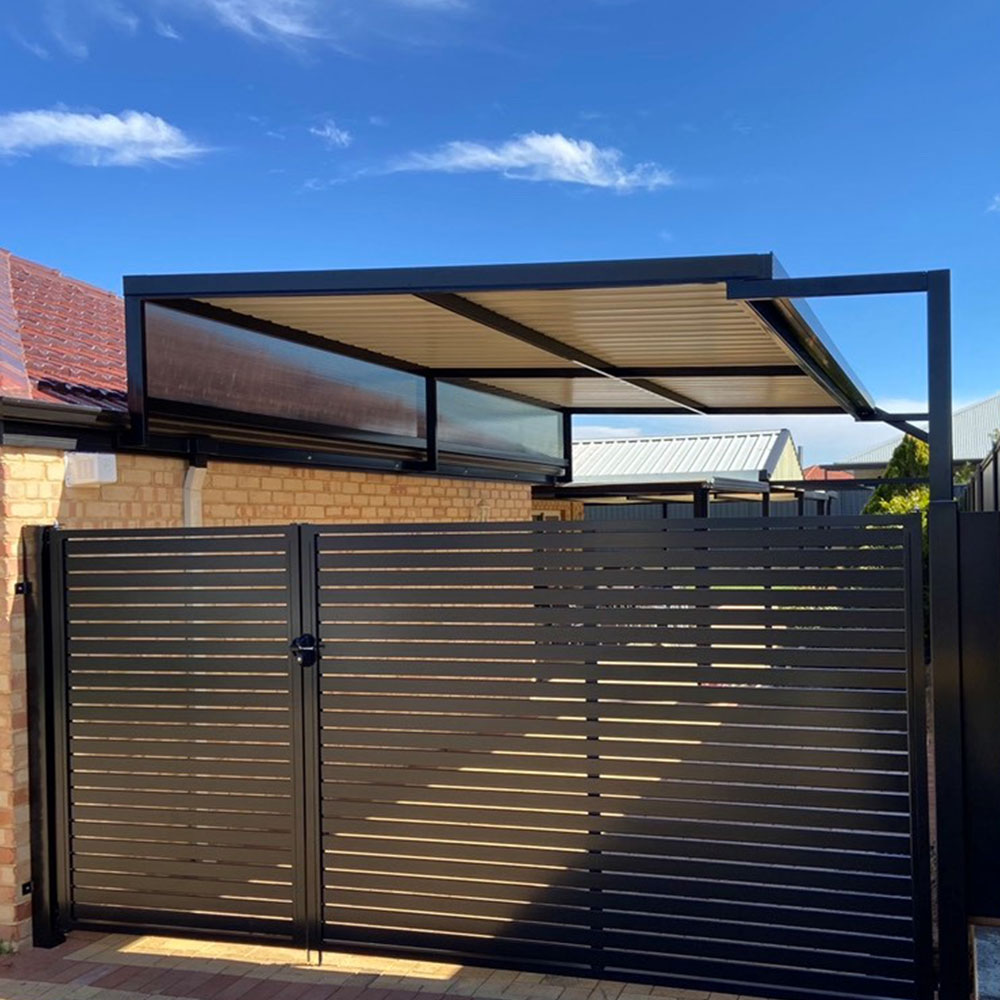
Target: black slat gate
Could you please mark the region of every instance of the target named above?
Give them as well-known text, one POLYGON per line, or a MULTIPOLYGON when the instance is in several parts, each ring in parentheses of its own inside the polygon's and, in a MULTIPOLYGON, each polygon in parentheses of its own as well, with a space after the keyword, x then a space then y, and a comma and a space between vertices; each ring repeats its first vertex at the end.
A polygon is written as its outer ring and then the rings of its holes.
POLYGON ((524 969, 669 984, 779 998, 833 996, 923 999, 931 987, 924 761, 920 538, 916 519, 811 518, 762 520, 336 526, 184 532, 56 532, 51 541, 56 617, 56 752, 64 763, 55 812, 62 829, 59 914, 64 925, 201 928, 280 935, 316 946, 387 951, 524 969), (319 662, 300 667, 288 642, 303 632, 319 637, 319 662))

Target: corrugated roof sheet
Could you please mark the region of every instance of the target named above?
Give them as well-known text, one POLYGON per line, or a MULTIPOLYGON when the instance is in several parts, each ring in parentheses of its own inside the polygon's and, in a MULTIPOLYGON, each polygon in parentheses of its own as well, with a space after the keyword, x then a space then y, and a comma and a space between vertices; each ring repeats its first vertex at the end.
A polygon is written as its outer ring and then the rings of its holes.
MULTIPOLYGON (((967 462, 971 461, 978 462, 991 450, 995 434, 1000 430, 1000 393, 955 411, 953 417, 953 451, 955 461, 967 462)), ((903 435, 898 434, 877 445, 836 464, 844 467, 875 465, 883 466, 888 463, 896 446, 901 442, 903 435)))
POLYGON ((126 409, 126 382, 124 315, 123 301, 119 296, 66 276, 57 271, 0 249, 0 395, 101 407, 119 412, 126 409))
POLYGON ((707 434, 662 437, 646 437, 582 440, 573 443, 574 483, 619 482, 653 482, 688 475, 692 480, 715 476, 737 479, 757 480, 762 470, 773 468, 789 435, 787 429, 755 432, 707 434))

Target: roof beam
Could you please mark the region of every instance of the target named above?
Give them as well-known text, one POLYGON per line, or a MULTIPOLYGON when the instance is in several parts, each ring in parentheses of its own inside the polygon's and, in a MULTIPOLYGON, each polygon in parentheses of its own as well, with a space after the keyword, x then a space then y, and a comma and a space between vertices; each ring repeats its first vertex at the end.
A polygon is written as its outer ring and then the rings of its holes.
POLYGON ((606 374, 620 379, 643 378, 699 378, 710 377, 733 378, 756 377, 810 377, 798 365, 732 365, 710 366, 660 366, 650 365, 621 367, 607 365, 601 372, 579 365, 574 367, 530 368, 439 368, 434 371, 438 378, 493 379, 597 378, 606 374))
POLYGON ((700 414, 710 412, 709 408, 688 397, 665 388, 644 378, 618 378, 608 371, 613 367, 599 357, 580 350, 454 293, 417 293, 416 297, 431 304, 447 310, 495 331, 535 347, 552 355, 584 366, 679 405, 683 409, 700 414))
POLYGON ((806 278, 734 279, 727 282, 727 299, 756 300, 892 294, 925 292, 928 287, 928 272, 895 272, 891 273, 831 276, 806 278))

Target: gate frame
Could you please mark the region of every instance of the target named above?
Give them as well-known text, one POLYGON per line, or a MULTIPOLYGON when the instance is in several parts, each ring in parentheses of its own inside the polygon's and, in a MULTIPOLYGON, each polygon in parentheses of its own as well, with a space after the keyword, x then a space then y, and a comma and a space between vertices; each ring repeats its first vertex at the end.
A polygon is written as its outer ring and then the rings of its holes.
MULTIPOLYGON (((253 528, 90 529, 66 531, 50 527, 29 529, 32 586, 28 587, 32 642, 30 659, 32 810, 32 860, 36 885, 35 930, 40 947, 59 945, 76 922, 71 917, 71 829, 69 815, 68 668, 65 633, 66 599, 64 557, 66 540, 80 536, 207 535, 242 534, 258 530, 283 533, 286 540, 289 639, 306 632, 318 637, 317 538, 332 526, 296 525, 253 528)), ((923 579, 919 520, 912 515, 895 519, 905 533, 905 619, 908 636, 908 753, 911 857, 916 997, 929 998, 933 988, 931 893, 927 772, 925 661, 923 655, 923 579)), ((289 662, 289 683, 293 777, 294 845, 293 916, 288 940, 313 952, 322 951, 324 926, 320 756, 307 750, 319 745, 320 671, 317 665, 296 668, 289 662)), ((185 935, 247 940, 253 935, 208 928, 184 930, 185 935)), ((163 927, 101 921, 107 930, 163 932, 163 927)), ((385 947, 359 945, 357 950, 386 954, 385 947)), ((763 529, 783 526, 756 517, 763 529)), ((495 967, 519 967, 516 962, 499 960, 495 967)), ((676 529, 688 530, 699 522, 685 522, 676 529)), ((701 527, 710 531, 711 523, 702 520, 701 527)), ((447 525, 459 531, 464 525, 447 525)))

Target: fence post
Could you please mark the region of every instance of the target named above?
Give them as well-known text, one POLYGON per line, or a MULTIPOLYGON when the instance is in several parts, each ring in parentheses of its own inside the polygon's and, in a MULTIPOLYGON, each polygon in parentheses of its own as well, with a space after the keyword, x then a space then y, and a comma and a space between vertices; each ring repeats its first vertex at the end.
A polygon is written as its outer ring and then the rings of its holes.
POLYGON ((930 650, 934 725, 935 797, 938 867, 937 905, 940 965, 939 1000, 968 1000, 972 983, 966 900, 962 679, 960 639, 960 582, 958 552, 958 512, 953 493, 950 274, 947 270, 928 273, 927 304, 930 466, 929 559, 930 650))

